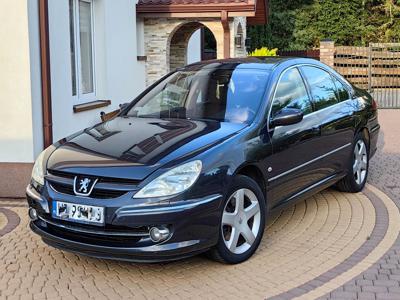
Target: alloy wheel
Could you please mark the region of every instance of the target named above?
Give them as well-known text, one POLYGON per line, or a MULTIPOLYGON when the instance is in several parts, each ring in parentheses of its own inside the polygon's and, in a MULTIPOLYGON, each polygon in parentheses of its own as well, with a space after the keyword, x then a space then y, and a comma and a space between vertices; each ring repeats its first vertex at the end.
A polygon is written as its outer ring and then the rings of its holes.
POLYGON ((361 185, 364 181, 366 177, 367 172, 368 162, 367 148, 363 140, 359 140, 356 144, 355 148, 354 149, 354 155, 353 172, 355 180, 358 185, 361 185))
POLYGON ((224 208, 221 225, 222 235, 225 245, 229 251, 235 254, 242 254, 249 250, 255 241, 259 233, 261 221, 261 215, 259 201, 255 194, 250 189, 240 189, 231 195, 224 208))

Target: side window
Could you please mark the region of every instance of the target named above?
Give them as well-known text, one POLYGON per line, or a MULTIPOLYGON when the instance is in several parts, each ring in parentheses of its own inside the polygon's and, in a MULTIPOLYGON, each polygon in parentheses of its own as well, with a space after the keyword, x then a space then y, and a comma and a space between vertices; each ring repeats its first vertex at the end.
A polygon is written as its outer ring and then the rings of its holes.
POLYGON ((307 80, 310 87, 313 100, 316 110, 320 110, 335 104, 339 102, 339 101, 336 95, 336 87, 332 79, 331 75, 327 72, 319 68, 315 67, 310 67, 302 67, 302 70, 307 80))
POLYGON ((283 108, 294 108, 301 109, 305 115, 312 112, 312 106, 303 80, 298 69, 296 68, 292 68, 284 73, 277 85, 276 92, 273 100, 271 116, 273 119, 283 108))
POLYGON ((335 76, 332 76, 333 79, 336 87, 337 92, 337 96, 338 96, 340 102, 345 101, 350 99, 350 95, 348 91, 342 82, 338 80, 335 76))

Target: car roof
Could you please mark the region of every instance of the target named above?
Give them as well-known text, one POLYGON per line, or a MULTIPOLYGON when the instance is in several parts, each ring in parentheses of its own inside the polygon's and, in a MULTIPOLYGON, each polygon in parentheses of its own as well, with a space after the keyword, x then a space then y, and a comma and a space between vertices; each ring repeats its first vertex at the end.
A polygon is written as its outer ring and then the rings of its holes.
POLYGON ((288 66, 298 64, 311 64, 318 65, 322 64, 318 61, 313 59, 293 57, 281 57, 278 56, 274 57, 252 57, 240 58, 220 59, 197 62, 184 67, 177 69, 179 70, 196 71, 196 70, 213 68, 211 69, 248 69, 269 70, 273 70, 278 66, 284 63, 288 66))

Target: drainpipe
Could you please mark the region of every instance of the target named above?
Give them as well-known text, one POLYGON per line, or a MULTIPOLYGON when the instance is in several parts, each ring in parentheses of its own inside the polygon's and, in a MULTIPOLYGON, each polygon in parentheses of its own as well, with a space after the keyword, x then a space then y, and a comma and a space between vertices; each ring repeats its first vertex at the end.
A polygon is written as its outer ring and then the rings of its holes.
POLYGON ((41 82, 42 104, 43 137, 43 143, 45 148, 51 145, 53 141, 52 126, 51 84, 50 67, 50 58, 49 35, 48 8, 48 0, 38 0, 39 16, 40 47, 41 69, 41 82))
POLYGON ((221 21, 223 29, 224 49, 224 58, 230 58, 230 32, 228 16, 228 12, 224 10, 222 11, 221 12, 221 21))

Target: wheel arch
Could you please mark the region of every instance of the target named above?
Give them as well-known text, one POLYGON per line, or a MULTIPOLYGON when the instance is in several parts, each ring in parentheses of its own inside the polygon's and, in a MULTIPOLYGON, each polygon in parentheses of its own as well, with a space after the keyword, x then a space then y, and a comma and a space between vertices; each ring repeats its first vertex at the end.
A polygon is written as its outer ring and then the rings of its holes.
POLYGON ((243 175, 248 177, 252 179, 257 183, 261 190, 264 196, 264 197, 266 201, 266 184, 264 179, 264 175, 260 168, 257 166, 253 164, 249 164, 239 167, 235 173, 235 175, 243 175))
POLYGON ((368 144, 367 147, 368 145, 368 150, 369 154, 368 152, 369 155, 371 150, 370 147, 370 133, 368 129, 369 128, 362 126, 364 127, 360 127, 356 132, 355 136, 359 135, 357 134, 362 134, 365 138, 368 144))

